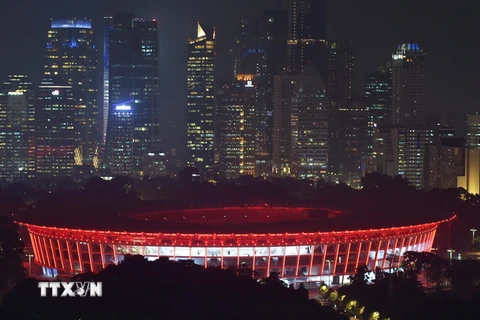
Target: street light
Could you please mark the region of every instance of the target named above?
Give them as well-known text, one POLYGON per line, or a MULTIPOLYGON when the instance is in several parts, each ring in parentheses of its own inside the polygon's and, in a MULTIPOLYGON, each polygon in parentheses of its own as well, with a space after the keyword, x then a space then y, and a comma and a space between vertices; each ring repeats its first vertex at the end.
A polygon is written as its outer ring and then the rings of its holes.
POLYGON ((447 252, 449 252, 450 262, 451 264, 452 260, 453 253, 456 251, 452 249, 448 249, 447 252))
POLYGON ((27 254, 28 258, 29 270, 29 277, 31 277, 31 271, 32 261, 32 257, 35 257, 31 254, 27 254))
POLYGON ((474 244, 475 236, 475 232, 478 230, 474 228, 471 228, 470 230, 472 233, 472 240, 473 252, 475 255, 475 248, 474 244))

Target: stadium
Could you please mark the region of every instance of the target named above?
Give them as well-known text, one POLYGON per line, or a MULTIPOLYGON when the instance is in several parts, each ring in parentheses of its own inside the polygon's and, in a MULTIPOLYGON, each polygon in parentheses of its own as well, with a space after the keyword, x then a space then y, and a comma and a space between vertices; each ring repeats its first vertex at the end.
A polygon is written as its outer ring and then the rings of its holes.
POLYGON ((358 266, 366 264, 371 271, 378 267, 387 271, 398 266, 405 251, 431 251, 438 225, 452 220, 455 215, 437 221, 423 221, 417 217, 413 223, 401 225, 391 219, 368 221, 371 229, 362 228, 361 219, 341 210, 326 208, 286 207, 271 207, 266 205, 253 207, 202 208, 183 210, 166 210, 158 212, 126 215, 114 224, 94 225, 86 223, 81 227, 72 228, 60 222, 57 226, 48 226, 32 221, 19 223, 27 228, 33 249, 35 262, 43 267, 44 274, 49 276, 66 275, 72 276, 84 272, 97 272, 109 265, 121 263, 126 254, 142 255, 151 261, 164 257, 174 260, 192 260, 201 266, 222 268, 239 267, 251 268, 258 277, 265 277, 275 271, 288 283, 324 282, 331 285, 347 283, 349 275, 353 274, 358 266))

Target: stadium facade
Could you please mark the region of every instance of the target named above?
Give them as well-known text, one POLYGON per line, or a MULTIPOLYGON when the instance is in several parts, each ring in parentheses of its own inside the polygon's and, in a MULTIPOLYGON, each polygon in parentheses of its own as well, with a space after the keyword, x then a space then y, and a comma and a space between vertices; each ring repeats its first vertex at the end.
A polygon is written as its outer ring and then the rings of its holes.
POLYGON ((207 267, 241 267, 252 268, 258 277, 265 277, 276 271, 287 283, 304 282, 324 282, 328 284, 340 284, 348 282, 348 276, 354 273, 357 267, 366 264, 371 271, 378 267, 385 270, 398 267, 405 251, 431 251, 438 225, 454 218, 420 224, 372 229, 329 231, 327 222, 344 213, 328 209, 269 207, 231 207, 227 208, 178 210, 134 215, 128 219, 133 224, 139 222, 158 226, 159 232, 143 232, 119 231, 104 231, 55 227, 19 222, 28 228, 36 263, 42 266, 45 274, 50 276, 63 275, 72 275, 83 272, 97 272, 109 265, 121 263, 126 254, 141 255, 151 261, 164 257, 174 260, 192 260, 197 264, 207 267))

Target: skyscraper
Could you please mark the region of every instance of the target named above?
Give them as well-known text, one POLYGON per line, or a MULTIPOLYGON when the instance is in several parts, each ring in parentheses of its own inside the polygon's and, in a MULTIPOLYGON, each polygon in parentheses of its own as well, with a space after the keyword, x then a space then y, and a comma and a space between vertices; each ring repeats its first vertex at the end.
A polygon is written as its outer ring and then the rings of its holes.
POLYGON ((254 75, 242 74, 238 74, 237 79, 234 83, 220 86, 217 90, 216 133, 216 149, 218 162, 218 166, 220 175, 226 178, 237 178, 242 175, 256 175, 256 141, 255 137, 257 120, 256 113, 257 102, 254 75))
POLYGON ((426 127, 425 118, 424 95, 424 53, 417 44, 400 44, 392 56, 392 118, 395 124, 405 126, 405 134, 400 136, 399 145, 399 166, 398 173, 403 176, 413 185, 419 189, 423 189, 427 185, 428 173, 428 153, 427 146, 433 143, 433 131, 426 127))
POLYGON ((214 120, 215 98, 215 28, 206 26, 199 23, 197 25, 197 37, 189 41, 188 54, 188 73, 187 84, 188 88, 187 101, 187 131, 188 165, 199 169, 201 173, 209 173, 213 170, 214 162, 214 120))
POLYGON ((323 178, 327 175, 328 163, 328 114, 329 102, 326 96, 325 87, 324 83, 319 73, 313 65, 306 65, 303 72, 298 78, 292 105, 293 141, 293 157, 295 177, 302 179, 314 179, 323 178))
POLYGON ((327 78, 327 61, 326 38, 326 0, 287 0, 286 4, 288 15, 288 36, 287 44, 288 60, 287 71, 294 73, 301 73, 304 69, 305 65, 310 64, 314 66, 320 74, 323 80, 327 78))
POLYGON ((33 86, 26 75, 9 75, 7 80, 4 82, 0 92, 0 179, 4 179, 8 181, 18 181, 29 177, 33 177, 35 167, 34 156, 35 147, 34 144, 34 125, 33 92, 33 86))
POLYGON ((103 99, 102 122, 102 143, 105 148, 106 143, 107 129, 108 125, 109 105, 109 70, 110 66, 109 59, 109 43, 110 33, 113 28, 113 17, 104 17, 104 24, 103 61, 103 99))
POLYGON ((476 113, 478 114, 471 114, 467 115, 466 126, 466 143, 469 148, 480 148, 480 114, 476 113))
POLYGON ((113 173, 121 175, 131 175, 134 170, 133 151, 134 133, 134 118, 131 105, 121 104, 113 107, 113 111, 110 115, 110 127, 109 134, 115 138, 110 141, 110 168, 113 173))
MULTIPOLYGON (((133 150, 132 165, 135 174, 144 174, 143 160, 150 150, 157 150, 161 148, 160 127, 159 96, 158 45, 158 25, 156 21, 139 18, 135 18, 133 14, 121 14, 113 17, 111 30, 106 36, 108 40, 109 88, 109 117, 117 112, 116 106, 127 105, 131 107, 133 118, 133 128, 125 128, 126 132, 133 131, 133 150)), ((107 141, 106 164, 111 167, 114 160, 114 142, 118 138, 119 131, 113 131, 109 120, 107 131, 107 141)))
POLYGON ((365 81, 365 105, 368 118, 368 127, 367 136, 368 140, 367 151, 367 160, 368 170, 375 171, 376 163, 374 149, 376 128, 382 125, 391 124, 392 106, 392 83, 391 64, 387 64, 386 66, 379 68, 376 72, 367 74, 365 81))
POLYGON ((392 109, 392 118, 394 123, 404 125, 409 128, 414 127, 423 127, 425 123, 424 88, 424 53, 417 44, 402 44, 397 47, 396 51, 392 56, 392 88, 393 92, 392 109))
POLYGON ((273 175, 277 177, 291 176, 295 175, 292 156, 294 147, 292 137, 294 128, 292 125, 292 101, 295 95, 296 85, 298 76, 286 74, 288 72, 283 72, 282 74, 275 76, 274 85, 274 118, 273 149, 273 164, 272 169, 273 175))
POLYGON ((35 159, 36 173, 38 177, 53 177, 71 175, 75 162, 74 154, 76 140, 75 117, 75 100, 73 87, 58 77, 42 80, 38 90, 35 108, 35 124, 36 148, 35 159))
POLYGON ((72 86, 75 105, 75 115, 74 119, 75 133, 75 165, 89 165, 98 166, 98 143, 101 137, 99 124, 100 118, 97 96, 98 95, 97 76, 98 60, 95 42, 95 34, 90 20, 80 19, 52 19, 47 41, 46 54, 46 62, 44 74, 45 78, 58 77, 72 86))
POLYGON ((342 152, 340 142, 339 132, 340 128, 340 109, 346 110, 349 109, 353 91, 354 67, 354 58, 353 51, 348 42, 330 42, 328 45, 328 68, 327 95, 330 100, 329 119, 329 173, 333 176, 340 174, 340 160, 339 156, 342 152))

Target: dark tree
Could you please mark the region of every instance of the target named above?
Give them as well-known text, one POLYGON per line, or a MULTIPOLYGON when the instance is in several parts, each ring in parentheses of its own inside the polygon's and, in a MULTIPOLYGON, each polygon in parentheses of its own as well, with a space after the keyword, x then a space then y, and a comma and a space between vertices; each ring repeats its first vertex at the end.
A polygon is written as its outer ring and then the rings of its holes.
POLYGON ((24 244, 20 239, 17 232, 18 226, 9 218, 5 216, 0 216, 0 300, 6 292, 14 288, 14 287, 18 281, 25 277, 26 273, 25 269, 23 267, 22 260, 24 244))

